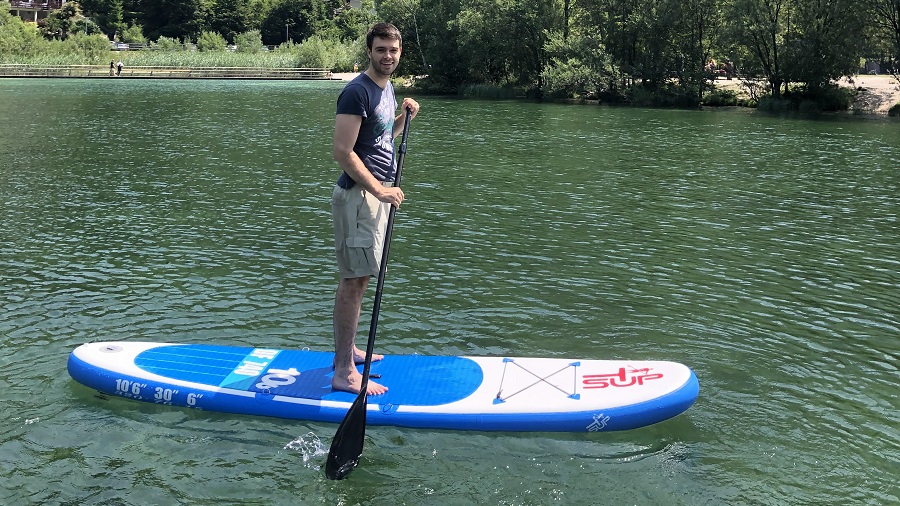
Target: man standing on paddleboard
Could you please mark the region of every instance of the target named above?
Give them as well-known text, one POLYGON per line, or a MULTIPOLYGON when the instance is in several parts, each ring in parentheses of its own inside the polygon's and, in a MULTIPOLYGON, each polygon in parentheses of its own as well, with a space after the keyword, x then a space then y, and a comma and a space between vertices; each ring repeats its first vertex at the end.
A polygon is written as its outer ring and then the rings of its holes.
MULTIPOLYGON (((420 105, 412 98, 404 98, 400 114, 396 116, 397 104, 393 87, 389 79, 398 66, 402 50, 402 39, 399 30, 390 23, 377 23, 367 33, 368 68, 347 84, 338 98, 335 125, 333 155, 343 171, 335 187, 332 198, 332 213, 335 235, 335 246, 340 278, 336 293, 333 318, 335 347, 333 389, 359 393, 363 378, 355 366, 365 361, 365 353, 355 345, 362 300, 371 277, 378 276, 390 205, 399 207, 404 199, 402 189, 393 186, 395 163, 393 139, 402 133, 407 107, 411 112, 411 119, 416 116, 420 105)), ((388 390, 382 385, 369 380, 366 391, 369 395, 382 394, 388 390)), ((383 355, 373 354, 373 361, 382 359, 383 355)))

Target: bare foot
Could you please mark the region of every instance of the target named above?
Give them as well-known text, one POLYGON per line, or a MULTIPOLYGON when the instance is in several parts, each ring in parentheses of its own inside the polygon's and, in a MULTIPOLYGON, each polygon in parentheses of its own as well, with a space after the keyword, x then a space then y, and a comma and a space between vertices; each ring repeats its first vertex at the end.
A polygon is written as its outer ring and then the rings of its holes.
MULTIPOLYGON (((343 376, 335 375, 332 380, 332 388, 335 390, 350 392, 355 394, 359 394, 362 381, 362 375, 355 370, 347 376, 343 376)), ((367 382, 367 395, 379 395, 387 392, 388 388, 372 381, 367 382)))
MULTIPOLYGON (((365 362, 365 357, 366 353, 365 350, 362 350, 355 346, 354 353, 354 362, 357 364, 361 364, 365 362)), ((374 362, 382 360, 385 355, 373 353, 372 360, 374 362)))

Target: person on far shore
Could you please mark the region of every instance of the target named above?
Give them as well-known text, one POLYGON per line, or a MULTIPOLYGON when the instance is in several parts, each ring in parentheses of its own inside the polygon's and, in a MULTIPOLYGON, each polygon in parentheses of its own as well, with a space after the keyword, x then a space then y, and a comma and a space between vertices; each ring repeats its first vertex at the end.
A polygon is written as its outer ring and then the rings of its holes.
POLYGON ((114 76, 115 74, 115 62, 112 60, 111 60, 109 68, 109 76, 114 76))
MULTIPOLYGON (((333 318, 335 350, 332 389, 359 393, 363 379, 355 364, 365 362, 365 352, 355 345, 362 301, 371 277, 379 275, 390 205, 397 207, 404 201, 404 191, 394 185, 396 169, 394 139, 402 133, 406 114, 415 119, 420 105, 411 98, 403 98, 400 115, 396 115, 397 103, 390 77, 399 65, 402 48, 401 34, 393 24, 377 23, 367 33, 368 68, 345 86, 337 101, 333 147, 333 155, 343 171, 334 188, 332 198, 332 213, 335 236, 335 247, 340 280, 336 291, 333 318)), ((369 381, 367 385, 367 395, 383 394, 388 390, 385 386, 369 381)), ((383 360, 383 355, 373 354, 372 361, 383 360)))
POLYGON ((124 66, 123 62, 120 59, 116 65, 116 76, 120 76, 123 68, 124 66))

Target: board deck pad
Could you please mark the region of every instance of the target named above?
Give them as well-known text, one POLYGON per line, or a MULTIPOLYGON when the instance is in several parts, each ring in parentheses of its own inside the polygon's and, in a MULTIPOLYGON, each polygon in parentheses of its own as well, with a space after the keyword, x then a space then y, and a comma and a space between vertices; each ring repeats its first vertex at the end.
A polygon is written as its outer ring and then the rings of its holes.
MULTIPOLYGON (((136 366, 150 373, 184 381, 203 382, 229 388, 264 394, 277 393, 281 396, 315 399, 348 400, 352 402, 356 396, 348 393, 333 391, 331 387, 333 353, 291 350, 267 350, 235 348, 224 346, 192 345, 153 348, 140 353, 135 359, 136 366), (262 370, 287 371, 292 368, 301 373, 293 382, 287 383, 288 379, 270 378, 268 382, 259 381, 262 370), (196 364, 205 364, 201 369, 196 364)), ((415 355, 388 355, 382 360, 372 364, 371 372, 390 379, 390 391, 378 397, 380 403, 401 402, 406 405, 433 405, 454 402, 471 395, 482 382, 481 368, 473 361, 459 357, 445 356, 426 357, 415 355)))
MULTIPOLYGON (((676 416, 690 407, 699 395, 699 384, 693 372, 683 364, 661 361, 582 360, 554 358, 388 355, 382 360, 372 363, 370 373, 390 389, 384 394, 367 398, 367 420, 369 424, 445 429, 478 430, 587 432, 630 429, 648 425, 676 416)), ((197 344, 181 344, 124 341, 87 343, 72 351, 68 361, 69 374, 77 381, 106 394, 161 404, 206 410, 340 423, 357 395, 333 390, 331 386, 333 353, 327 352, 197 344)))

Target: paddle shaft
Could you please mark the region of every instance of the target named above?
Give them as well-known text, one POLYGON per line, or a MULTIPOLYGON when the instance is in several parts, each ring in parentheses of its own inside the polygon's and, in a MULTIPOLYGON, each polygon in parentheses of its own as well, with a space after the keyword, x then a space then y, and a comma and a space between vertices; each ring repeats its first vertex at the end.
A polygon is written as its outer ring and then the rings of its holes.
MULTIPOLYGON (((372 359, 382 296, 387 267, 394 221, 397 208, 391 204, 385 232, 384 243, 380 267, 377 282, 369 333, 366 350, 366 354, 362 376, 361 394, 365 403, 366 391, 372 359)), ((399 188, 401 179, 403 163, 407 148, 407 138, 411 116, 411 109, 407 108, 401 142, 398 149, 397 166, 394 181, 394 186, 399 188)))
MULTIPOLYGON (((386 227, 382 256, 377 282, 368 338, 360 392, 341 423, 333 440, 326 465, 326 476, 330 479, 342 479, 348 475, 357 464, 362 451, 365 433, 367 397, 367 387, 373 354, 385 278, 388 261, 396 207, 391 204, 386 227), (348 448, 353 455, 344 456, 346 462, 340 462, 340 454, 347 453, 348 448), (358 452, 352 448, 358 448, 358 452)), ((401 180, 403 164, 407 148, 407 139, 412 111, 407 107, 402 135, 397 158, 394 186, 399 187, 401 180)))

